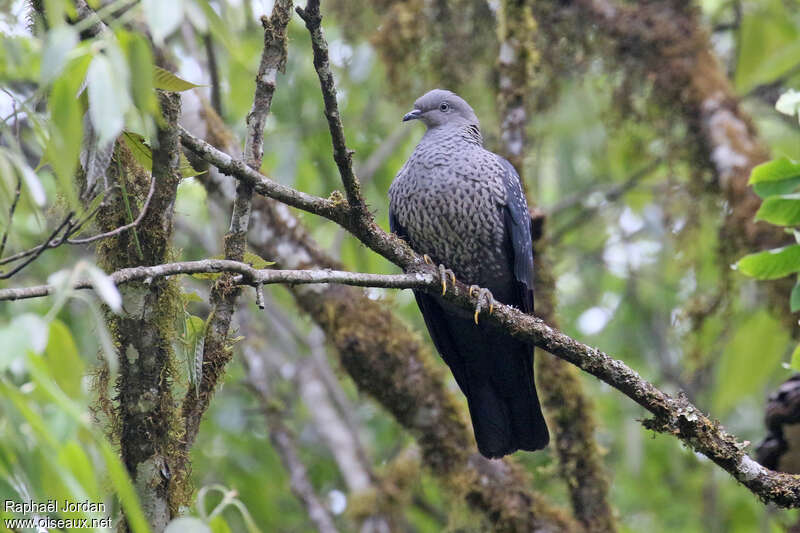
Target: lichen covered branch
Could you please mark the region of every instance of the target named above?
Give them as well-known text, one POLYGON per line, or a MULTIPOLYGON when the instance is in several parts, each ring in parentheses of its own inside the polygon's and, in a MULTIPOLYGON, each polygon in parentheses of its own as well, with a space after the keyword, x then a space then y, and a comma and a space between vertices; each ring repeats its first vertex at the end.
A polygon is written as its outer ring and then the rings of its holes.
MULTIPOLYGON (((209 273, 227 273, 234 274, 231 278, 233 284, 254 286, 270 284, 310 284, 333 283, 355 286, 403 289, 422 288, 429 286, 436 278, 432 271, 409 274, 401 274, 387 275, 330 270, 284 270, 256 269, 244 262, 216 259, 201 260, 160 264, 151 266, 140 266, 121 269, 110 274, 110 278, 117 286, 136 281, 151 280, 178 275, 209 273)), ((0 301, 9 301, 49 296, 58 289, 52 285, 41 285, 32 287, 0 289, 0 301)), ((74 290, 95 288, 91 280, 79 280, 70 288, 74 290)))

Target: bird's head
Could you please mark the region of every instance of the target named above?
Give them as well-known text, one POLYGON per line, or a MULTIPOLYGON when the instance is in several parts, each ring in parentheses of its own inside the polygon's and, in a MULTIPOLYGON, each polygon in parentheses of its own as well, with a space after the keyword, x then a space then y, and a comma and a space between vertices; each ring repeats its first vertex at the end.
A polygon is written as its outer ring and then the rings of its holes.
POLYGON ((472 126, 479 129, 479 121, 473 110, 466 101, 451 91, 440 89, 434 89, 417 99, 412 110, 403 117, 403 121, 418 120, 422 121, 429 129, 445 125, 460 126, 472 126))

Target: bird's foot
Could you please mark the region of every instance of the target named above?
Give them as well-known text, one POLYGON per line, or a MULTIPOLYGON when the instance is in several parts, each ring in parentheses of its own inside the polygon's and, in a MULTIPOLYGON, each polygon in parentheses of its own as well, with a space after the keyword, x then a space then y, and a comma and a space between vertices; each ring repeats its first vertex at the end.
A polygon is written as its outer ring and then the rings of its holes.
MULTIPOLYGON (((438 264, 438 272, 439 278, 441 282, 442 288, 442 296, 446 295, 447 289, 447 280, 449 279, 454 290, 456 286, 456 278, 454 272, 450 269, 446 268, 443 264, 438 264)), ((423 259, 425 263, 430 265, 434 264, 431 258, 427 254, 423 254, 423 259)))
POLYGON ((439 276, 441 281, 442 287, 442 296, 446 295, 447 289, 447 283, 448 277, 452 285, 454 291, 455 290, 456 284, 456 278, 454 272, 443 265, 439 263, 438 268, 439 276))
POLYGON ((470 285, 469 292, 470 297, 474 297, 477 292, 477 302, 474 315, 474 321, 476 325, 479 323, 479 315, 482 310, 488 308, 489 314, 493 313, 495 300, 492 294, 488 289, 482 288, 476 285, 470 285))

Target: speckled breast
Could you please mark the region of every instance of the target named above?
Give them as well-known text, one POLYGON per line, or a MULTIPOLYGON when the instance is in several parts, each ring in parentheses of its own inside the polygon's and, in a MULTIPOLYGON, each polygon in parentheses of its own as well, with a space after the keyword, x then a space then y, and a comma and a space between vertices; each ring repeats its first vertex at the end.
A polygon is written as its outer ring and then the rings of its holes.
POLYGON ((391 208, 398 222, 406 231, 410 245, 420 253, 426 253, 436 262, 451 268, 463 282, 489 286, 509 276, 509 268, 504 255, 504 221, 502 209, 505 203, 505 191, 501 177, 502 169, 492 154, 475 145, 466 146, 453 143, 432 154, 418 148, 398 175, 389 192, 391 208))

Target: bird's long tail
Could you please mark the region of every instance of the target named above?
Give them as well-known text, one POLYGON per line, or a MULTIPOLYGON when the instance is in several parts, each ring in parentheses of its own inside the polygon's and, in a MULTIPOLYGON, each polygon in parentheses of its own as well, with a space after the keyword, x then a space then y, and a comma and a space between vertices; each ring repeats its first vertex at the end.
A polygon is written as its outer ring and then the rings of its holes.
POLYGON ((533 348, 501 331, 474 323, 469 312, 442 305, 431 296, 416 291, 416 298, 436 348, 450 368, 460 388, 467 398, 474 431, 479 450, 485 457, 501 457, 519 449, 531 451, 544 448, 550 439, 536 392, 533 369, 533 348))
POLYGON ((478 449, 485 457, 502 457, 519 449, 532 451, 544 448, 549 443, 549 435, 539 402, 534 381, 532 348, 524 343, 506 342, 501 344, 516 344, 516 346, 503 346, 507 350, 495 352, 489 356, 493 359, 491 366, 481 364, 471 370, 465 392, 467 397, 478 449))

